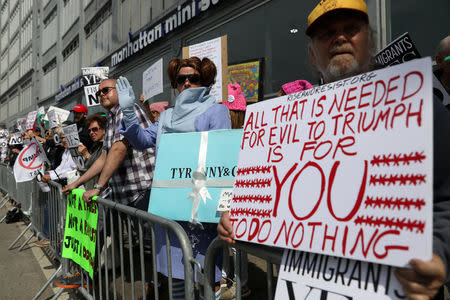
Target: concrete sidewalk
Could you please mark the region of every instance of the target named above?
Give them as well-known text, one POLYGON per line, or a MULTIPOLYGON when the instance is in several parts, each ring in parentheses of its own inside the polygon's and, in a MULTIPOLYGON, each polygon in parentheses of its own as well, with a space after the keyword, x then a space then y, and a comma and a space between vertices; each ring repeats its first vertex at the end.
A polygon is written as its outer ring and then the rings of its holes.
MULTIPOLYGON (((7 250, 10 245, 26 227, 23 221, 9 224, 3 223, 0 224, 0 268, 1 272, 0 289, 0 299, 32 299, 56 269, 46 256, 41 248, 34 246, 34 236, 29 243, 19 253, 18 249, 23 242, 32 234, 29 230, 19 242, 12 250, 7 250)), ((39 299, 50 299, 59 289, 53 289, 50 285, 39 299)), ((0 210, 0 218, 4 216, 10 207, 8 203, 4 208, 0 210)), ((59 299, 69 299, 67 294, 63 294, 59 299)))

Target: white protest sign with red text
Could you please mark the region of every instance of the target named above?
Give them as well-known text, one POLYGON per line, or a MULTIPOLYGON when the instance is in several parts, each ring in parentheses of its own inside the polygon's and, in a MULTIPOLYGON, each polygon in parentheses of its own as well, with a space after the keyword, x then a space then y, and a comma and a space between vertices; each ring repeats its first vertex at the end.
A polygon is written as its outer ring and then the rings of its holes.
POLYGON ((35 177, 41 170, 43 166, 43 160, 41 149, 37 141, 33 138, 29 144, 25 145, 19 154, 15 162, 13 170, 16 183, 17 182, 23 182, 33 180, 35 177))
POLYGON ((432 259, 432 173, 433 151, 431 59, 426 58, 367 73, 286 96, 248 106, 230 213, 236 239, 251 242, 397 266, 406 266, 411 258, 432 259))
POLYGON ((35 122, 37 114, 37 111, 31 111, 33 112, 29 112, 26 119, 26 124, 25 128, 26 130, 30 130, 34 129, 35 122))

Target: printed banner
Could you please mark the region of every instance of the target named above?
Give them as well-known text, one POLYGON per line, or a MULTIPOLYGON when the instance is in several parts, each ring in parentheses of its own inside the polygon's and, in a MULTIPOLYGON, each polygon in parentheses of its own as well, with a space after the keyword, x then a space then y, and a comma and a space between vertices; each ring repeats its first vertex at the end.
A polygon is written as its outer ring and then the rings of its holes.
POLYGON ((101 81, 108 78, 109 67, 87 67, 82 69, 82 81, 84 88, 85 95, 86 101, 88 107, 93 106, 100 105, 99 100, 95 95, 98 90, 98 87, 101 81))
POLYGON ((163 59, 161 58, 147 69, 143 73, 143 92, 145 101, 150 98, 163 92, 163 59))
POLYGON ((32 180, 42 171, 43 167, 43 153, 38 143, 34 137, 29 144, 24 146, 24 147, 20 152, 15 162, 13 170, 16 183, 17 182, 23 182, 32 180))
POLYGON ((70 114, 70 111, 62 109, 58 107, 52 106, 50 106, 45 117, 44 118, 45 121, 49 121, 50 125, 50 128, 54 128, 59 125, 60 125, 65 121, 67 120, 70 114))
POLYGON ((384 66, 389 66, 403 63, 421 57, 417 49, 408 32, 406 32, 393 41, 384 48, 378 52, 375 56, 376 61, 384 66))
POLYGON ((63 127, 64 136, 65 136, 68 144, 69 150, 74 161, 78 168, 79 169, 84 169, 85 164, 85 160, 83 156, 78 151, 78 146, 80 142, 76 123, 71 125, 63 127))
POLYGON ((286 96, 265 101, 249 106, 247 110, 230 215, 236 237, 240 240, 396 266, 406 266, 412 257, 430 261, 432 253, 432 172, 433 152, 431 59, 426 58, 345 79, 286 96))
MULTIPOLYGON (((67 198, 67 210, 63 244, 62 257, 71 259, 86 271, 88 272, 91 278, 93 278, 93 273, 96 251, 98 211, 97 201, 85 202, 81 199, 85 191, 81 189, 73 189, 67 198)), ((94 200, 98 197, 96 195, 93 199, 94 200)))
POLYGON ((346 258, 342 258, 286 249, 283 255, 282 262, 279 273, 275 297, 276 300, 282 300, 286 299, 295 300, 331 299, 352 300, 386 300, 391 299, 400 300, 405 299, 402 287, 394 275, 394 268, 390 266, 352 260, 346 258))
POLYGON ((20 133, 14 133, 14 135, 10 138, 9 143, 11 145, 15 145, 22 144, 23 142, 23 140, 20 133))
POLYGON ((34 128, 35 123, 37 114, 37 111, 32 111, 27 114, 25 129, 28 130, 33 130, 34 128))

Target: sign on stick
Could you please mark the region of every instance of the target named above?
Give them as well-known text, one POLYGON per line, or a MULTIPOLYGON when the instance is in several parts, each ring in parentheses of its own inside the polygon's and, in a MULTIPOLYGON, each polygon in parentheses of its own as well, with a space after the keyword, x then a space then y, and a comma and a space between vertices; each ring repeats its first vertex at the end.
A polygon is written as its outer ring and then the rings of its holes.
POLYGON ((154 96, 163 92, 163 59, 161 58, 147 69, 143 73, 143 89, 144 99, 148 99, 154 96))
POLYGON ((95 95, 98 90, 98 87, 101 81, 108 78, 109 67, 87 67, 82 69, 82 80, 83 82, 86 101, 88 107, 93 106, 100 105, 99 100, 95 95))

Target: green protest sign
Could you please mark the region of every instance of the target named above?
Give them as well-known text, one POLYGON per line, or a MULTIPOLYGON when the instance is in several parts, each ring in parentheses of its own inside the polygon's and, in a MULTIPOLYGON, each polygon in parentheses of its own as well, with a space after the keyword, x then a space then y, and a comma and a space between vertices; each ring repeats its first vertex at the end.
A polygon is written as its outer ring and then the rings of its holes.
POLYGON ((93 201, 87 203, 82 200, 82 196, 85 191, 81 189, 75 189, 67 196, 67 209, 65 231, 63 245, 62 257, 71 259, 88 272, 91 278, 93 278, 93 272, 95 256, 97 229, 98 209, 97 202, 93 201))

